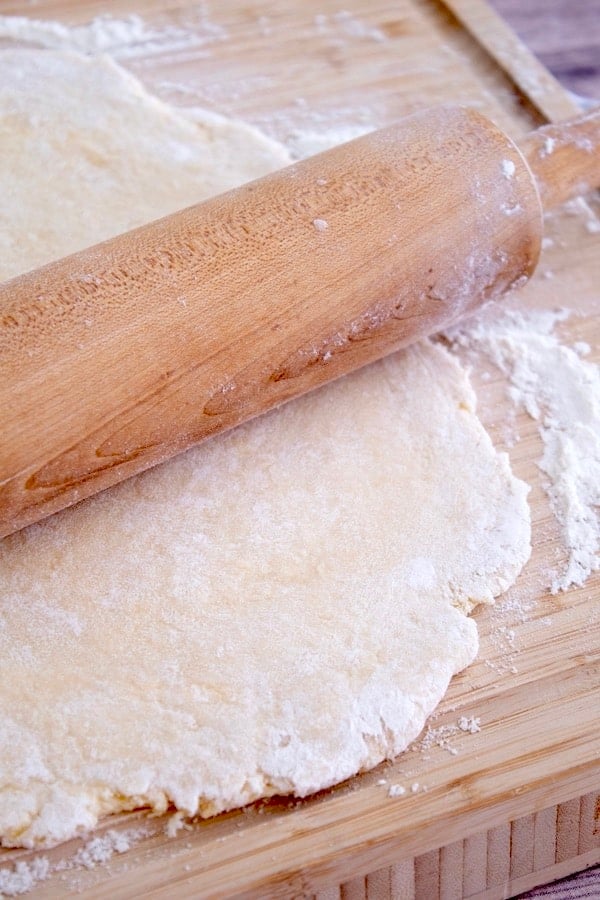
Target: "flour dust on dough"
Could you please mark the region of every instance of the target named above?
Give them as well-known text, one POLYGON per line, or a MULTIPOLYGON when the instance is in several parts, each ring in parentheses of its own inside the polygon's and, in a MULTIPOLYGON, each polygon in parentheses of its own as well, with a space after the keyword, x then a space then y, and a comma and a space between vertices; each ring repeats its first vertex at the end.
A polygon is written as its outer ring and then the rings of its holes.
MULTIPOLYGON (((489 602, 512 582, 529 555, 530 528, 525 485, 512 476, 506 456, 497 453, 474 413, 475 398, 461 367, 444 349, 427 341, 320 390, 5 540, 0 545, 0 834, 5 845, 50 845, 93 827, 102 814, 144 805, 206 816, 276 793, 306 795, 398 754, 416 737, 455 673, 469 664, 477 652, 477 627, 467 614, 476 602, 489 602)), ((0 254, 5 276, 62 255, 282 164, 286 153, 244 126, 221 122, 194 125, 145 93, 137 82, 110 61, 48 51, 6 51, 0 55, 0 150, 5 166, 0 254)))
POLYGON ((123 232, 259 177, 290 162, 286 149, 251 126, 206 112, 182 115, 146 92, 138 80, 109 58, 40 50, 12 49, 0 51, 0 147, 2 162, 0 180, 3 202, 0 206, 0 279, 5 279, 123 232))

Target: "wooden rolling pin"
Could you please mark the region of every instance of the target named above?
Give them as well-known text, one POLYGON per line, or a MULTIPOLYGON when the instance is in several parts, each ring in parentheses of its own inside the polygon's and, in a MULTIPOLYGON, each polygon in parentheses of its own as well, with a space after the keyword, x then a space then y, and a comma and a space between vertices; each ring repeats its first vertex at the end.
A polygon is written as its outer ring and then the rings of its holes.
POLYGON ((547 208, 600 183, 600 115, 596 113, 562 126, 549 126, 528 137, 519 148, 489 120, 471 109, 444 107, 424 112, 203 203, 0 285, 0 537, 5 535, 160 462, 190 446, 454 322, 487 301, 524 282, 537 264, 542 234, 542 207, 547 208))

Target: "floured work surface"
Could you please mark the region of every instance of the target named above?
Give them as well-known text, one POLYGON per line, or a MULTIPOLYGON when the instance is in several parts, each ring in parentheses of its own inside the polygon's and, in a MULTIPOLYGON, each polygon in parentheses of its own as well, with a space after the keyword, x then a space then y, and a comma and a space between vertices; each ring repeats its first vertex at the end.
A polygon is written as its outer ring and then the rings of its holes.
MULTIPOLYGON (((228 893, 281 880, 283 893, 301 889, 292 873, 305 869, 304 883, 310 883, 311 869, 326 883, 383 865, 400 848, 409 855, 596 787, 598 747, 594 714, 597 707, 597 580, 590 579, 581 590, 548 598, 542 593, 560 561, 557 527, 545 501, 535 463, 543 453, 533 421, 519 417, 516 424, 522 439, 510 450, 515 471, 531 483, 536 548, 534 558, 512 593, 496 610, 476 615, 483 641, 478 662, 454 682, 432 728, 448 726, 456 756, 432 733, 424 751, 405 754, 394 764, 312 800, 286 806, 269 803, 262 812, 232 814, 166 841, 158 824, 156 838, 143 838, 125 856, 115 855, 112 866, 77 876, 80 884, 109 880, 111 889, 166 885, 189 879, 198 893, 210 886, 228 893), (460 717, 480 719, 481 731, 456 727, 460 717), (388 796, 393 785, 407 788, 407 795, 388 796)), ((277 17, 261 18, 262 12, 214 16, 197 24, 204 38, 172 50, 158 49, 148 57, 130 55, 121 61, 172 101, 211 106, 211 91, 215 107, 253 120, 293 145, 328 129, 351 133, 357 128, 382 125, 413 108, 446 98, 480 104, 515 136, 538 122, 517 105, 512 88, 463 32, 446 27, 434 8, 406 6, 403 19, 396 8, 346 16, 304 6, 301 14, 279 10, 277 17), (310 72, 301 55, 308 48, 317 64, 310 72), (264 72, 262 59, 280 70, 264 72)), ((561 306, 591 314, 597 301, 598 261, 594 262, 594 234, 586 211, 574 209, 570 215, 553 216, 548 233, 555 243, 546 250, 539 275, 518 302, 543 308, 561 306)), ((488 381, 475 377, 482 417, 499 446, 515 436, 503 395, 506 386, 492 367, 488 381)), ((589 317, 561 325, 563 334, 597 347, 598 323, 589 317)), ((74 854, 74 847, 45 853, 50 860, 74 854)), ((94 14, 85 4, 77 5, 77 17, 83 21, 94 14)), ((41 4, 35 8, 39 18, 56 11, 41 4)), ((136 817, 126 817, 126 830, 140 824, 136 817)), ((9 853, 5 860, 27 858, 27 854, 9 853)), ((56 881, 56 894, 64 892, 66 882, 56 881)), ((115 6, 113 16, 133 11, 115 6)), ((1 12, 21 12, 3 4, 1 12)))

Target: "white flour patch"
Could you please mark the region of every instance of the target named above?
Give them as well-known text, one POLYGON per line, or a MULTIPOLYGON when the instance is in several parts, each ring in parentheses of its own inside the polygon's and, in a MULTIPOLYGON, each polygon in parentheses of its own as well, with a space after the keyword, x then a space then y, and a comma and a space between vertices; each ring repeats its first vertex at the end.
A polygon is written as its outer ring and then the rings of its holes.
POLYGON ((533 311, 526 313, 511 311, 499 315, 486 311, 474 320, 448 335, 453 342, 476 353, 483 352, 510 380, 509 396, 516 407, 524 409, 538 424, 545 448, 538 466, 546 476, 544 487, 549 497, 552 509, 559 523, 568 558, 565 570, 552 576, 550 588, 553 594, 580 585, 600 567, 600 525, 598 513, 600 502, 600 368, 582 357, 582 346, 569 347, 562 344, 554 333, 555 325, 568 317, 568 313, 533 311))
POLYGON ((121 18, 103 15, 97 17, 85 24, 70 27, 54 20, 40 20, 18 16, 0 16, 0 38, 8 39, 50 49, 63 50, 77 50, 88 55, 109 53, 117 59, 122 59, 162 52, 170 52, 219 40, 225 36, 224 30, 203 17, 184 27, 173 25, 154 27, 148 25, 138 16, 134 14, 121 18))
POLYGON ((391 798, 397 798, 406 795, 406 789, 402 785, 398 784, 394 784, 389 787, 387 794, 391 798))
POLYGON ((13 866, 0 869, 0 898, 17 896, 31 892, 39 882, 47 880, 53 873, 66 872, 75 872, 82 869, 93 869, 97 866, 108 864, 115 854, 123 854, 152 832, 146 826, 119 831, 112 828, 103 834, 90 839, 74 854, 53 864, 47 857, 36 857, 31 862, 19 861, 13 866))
POLYGON ((0 897, 14 897, 31 891, 37 883, 46 879, 50 873, 50 865, 47 857, 37 857, 30 864, 23 861, 17 862, 14 868, 6 868, 0 869, 0 897))
POLYGON ((463 732, 474 734, 478 733, 481 729, 481 723, 479 717, 472 716, 470 717, 461 717, 458 721, 458 728, 463 732))
POLYGON ((302 158, 320 153, 333 147, 355 139, 373 130, 376 126, 369 122, 349 122, 335 123, 318 121, 313 124, 308 122, 306 126, 293 128, 286 137, 285 144, 294 158, 302 158))
POLYGON ((556 145, 556 140, 550 137, 546 137, 542 148, 538 154, 543 158, 550 155, 554 152, 556 145))
POLYGON ((95 868, 96 865, 107 863, 115 853, 122 854, 131 848, 133 842, 139 838, 136 832, 120 832, 111 829, 101 836, 96 837, 87 842, 73 857, 72 862, 73 866, 82 866, 89 869, 95 868))
POLYGON ((515 172, 515 165, 512 160, 504 159, 502 162, 502 173, 505 178, 510 179, 514 176, 515 172))

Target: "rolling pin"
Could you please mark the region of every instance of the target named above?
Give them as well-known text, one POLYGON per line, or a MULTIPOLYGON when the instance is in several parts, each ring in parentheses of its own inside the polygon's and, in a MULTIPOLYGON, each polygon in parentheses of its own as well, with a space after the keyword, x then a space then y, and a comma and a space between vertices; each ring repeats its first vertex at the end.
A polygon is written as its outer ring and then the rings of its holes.
POLYGON ((0 289, 0 537, 17 530, 162 461, 201 441, 459 320, 483 304, 524 283, 535 268, 540 252, 543 210, 600 184, 600 112, 532 133, 518 146, 485 116, 466 108, 443 107, 413 115, 398 123, 7 282, 0 289))

